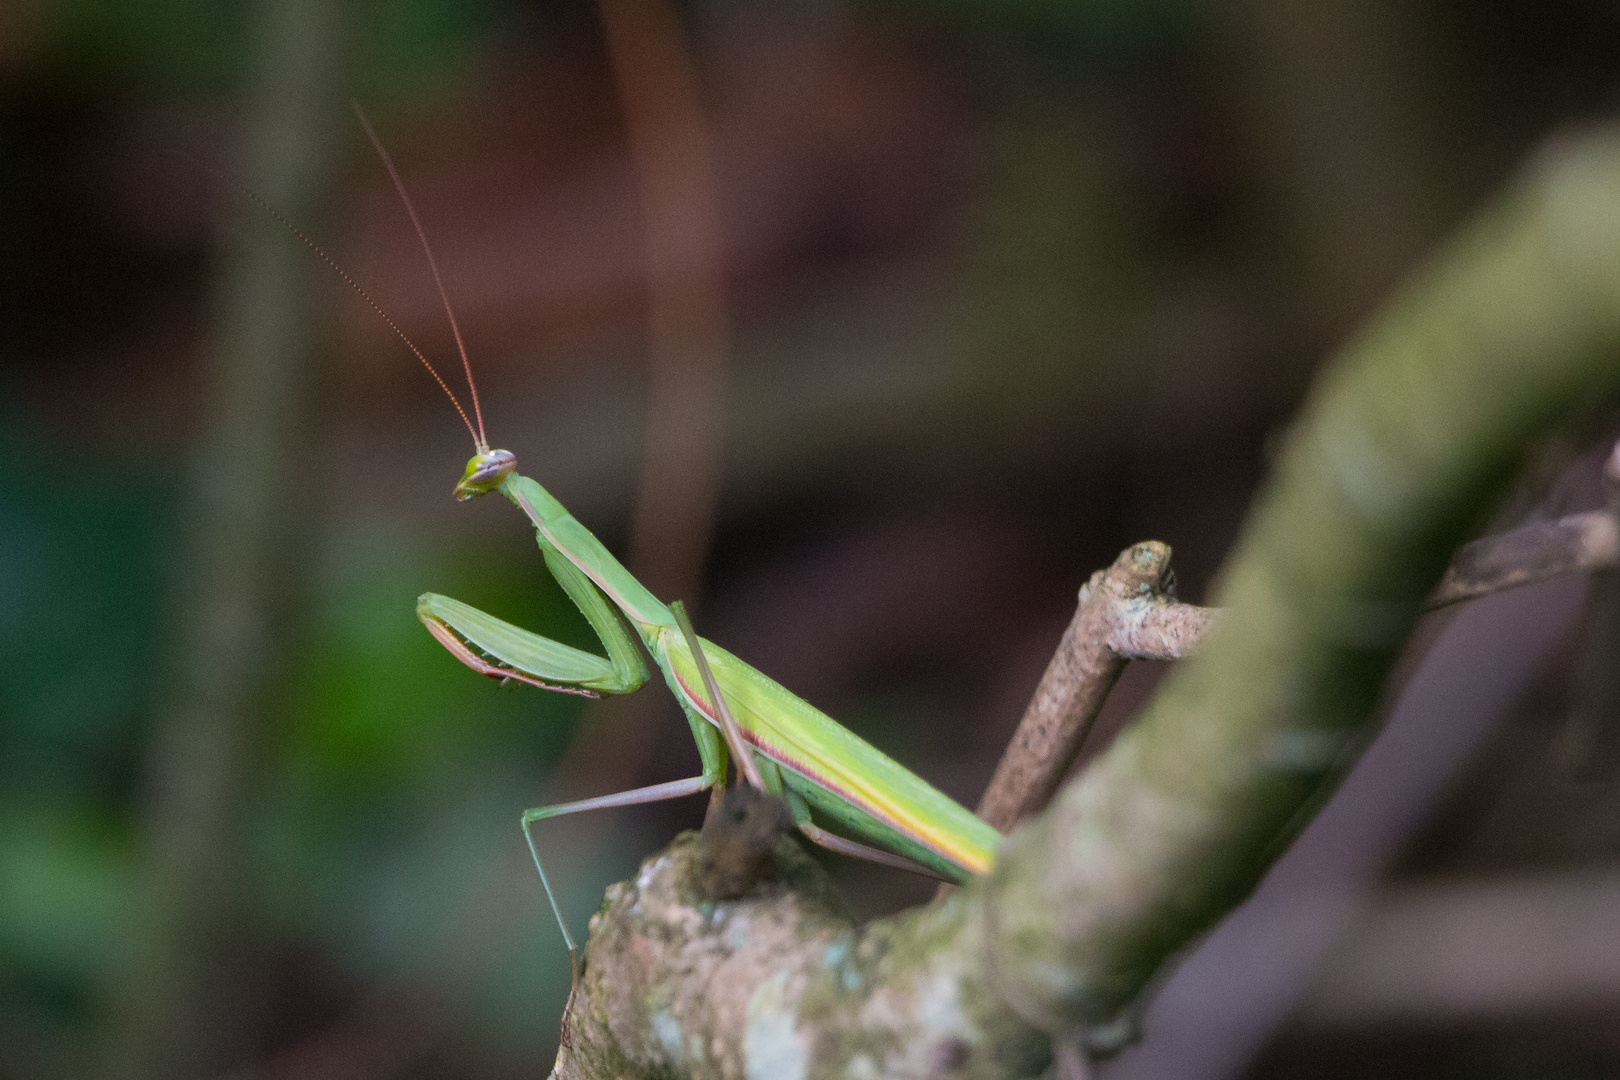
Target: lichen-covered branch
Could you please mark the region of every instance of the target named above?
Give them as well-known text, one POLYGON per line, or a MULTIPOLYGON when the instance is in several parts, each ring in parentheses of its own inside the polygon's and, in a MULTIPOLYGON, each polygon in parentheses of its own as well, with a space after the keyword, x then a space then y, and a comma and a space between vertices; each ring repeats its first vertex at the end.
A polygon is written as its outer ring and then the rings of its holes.
POLYGON ((593 918, 585 976, 565 1018, 556 1078, 608 1078, 682 1075, 800 1080, 811 1075, 856 1077, 1037 1076, 1050 1060, 1049 1039, 1010 1010, 983 967, 984 950, 978 904, 964 894, 858 929, 818 865, 789 837, 781 835, 774 854, 775 878, 735 901, 712 901, 703 892, 707 861, 700 838, 689 832, 644 865, 635 879, 609 887, 603 909, 593 918))
POLYGON ((682 840, 611 894, 594 922, 584 981, 567 1018, 558 1076, 1035 1076, 1051 1060, 1048 1034, 1067 1038, 1108 1029, 1166 962, 1245 896, 1372 736, 1380 687, 1456 545, 1532 444, 1559 421, 1620 389, 1620 138, 1610 135, 1566 144, 1416 280, 1320 380, 1223 576, 1221 621, 1194 658, 1174 671, 1143 715, 1061 792, 1049 811, 1012 832, 987 877, 928 906, 856 930, 800 854, 784 842, 775 859, 783 877, 736 901, 706 901, 684 884, 695 841, 682 840))

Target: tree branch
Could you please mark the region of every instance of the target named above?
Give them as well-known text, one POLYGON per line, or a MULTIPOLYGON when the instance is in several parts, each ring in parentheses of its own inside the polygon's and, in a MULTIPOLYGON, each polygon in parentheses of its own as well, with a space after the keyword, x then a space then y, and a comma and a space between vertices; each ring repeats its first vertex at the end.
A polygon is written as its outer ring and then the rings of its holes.
POLYGON ((781 878, 732 903, 706 900, 690 885, 691 837, 648 862, 634 882, 615 885, 593 923, 584 981, 567 1018, 556 1075, 845 1076, 1031 1076, 1048 1065, 1052 1036, 1102 1041, 1163 965, 1245 897, 1372 737, 1381 684, 1473 515, 1509 477, 1523 452, 1555 424, 1620 386, 1620 138, 1612 135, 1569 144, 1447 250, 1321 378, 1224 574, 1220 623, 1193 659, 1173 672, 1144 714, 1062 791, 1049 811, 1010 834, 991 873, 961 892, 856 931, 801 852, 785 841, 775 851, 781 878))

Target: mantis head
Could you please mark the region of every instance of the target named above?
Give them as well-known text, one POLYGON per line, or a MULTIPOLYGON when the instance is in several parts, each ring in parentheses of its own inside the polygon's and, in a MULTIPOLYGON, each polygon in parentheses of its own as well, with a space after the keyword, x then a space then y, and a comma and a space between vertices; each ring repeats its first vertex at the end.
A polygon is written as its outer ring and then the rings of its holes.
POLYGON ((508 450, 482 450, 469 460, 463 477, 454 488, 455 496, 460 502, 496 490, 505 479, 515 471, 515 455, 508 450))

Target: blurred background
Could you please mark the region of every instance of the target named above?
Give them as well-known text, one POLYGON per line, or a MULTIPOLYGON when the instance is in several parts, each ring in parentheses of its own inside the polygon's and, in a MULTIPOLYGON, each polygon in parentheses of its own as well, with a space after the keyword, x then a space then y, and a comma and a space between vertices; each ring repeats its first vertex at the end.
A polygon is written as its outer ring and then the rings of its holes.
MULTIPOLYGON (((606 0, 365 0, 3 0, 0 10, 0 758, 0 1077, 495 1077, 539 1075, 554 1053, 569 964, 516 828, 522 808, 692 775, 698 758, 662 689, 602 704, 494 685, 446 656, 411 616, 418 593, 438 590, 582 647, 589 631, 546 574, 524 519, 502 501, 450 499, 472 443, 446 399, 384 322, 234 182, 245 183, 328 250, 460 387, 454 340, 410 223, 348 105, 363 102, 415 199, 471 353, 489 433, 662 594, 692 601, 698 626, 967 804, 975 803, 1090 573, 1146 537, 1173 544, 1183 598, 1203 600, 1283 424, 1326 354, 1435 243, 1549 135, 1610 116, 1620 87, 1620 7, 1597 0, 1232 0, 606 0)), ((1252 906, 1173 980, 1124 1076, 1620 1076, 1620 592, 1603 581, 1553 583, 1431 620, 1389 735, 1427 731, 1356 774, 1360 800, 1307 836, 1285 900, 1252 906), (1208 1019, 1242 1001, 1244 1023, 1208 1019)), ((609 884, 702 817, 703 799, 547 823, 539 837, 576 936, 609 884)), ((1595 506, 1601 443, 1572 437, 1547 448, 1498 522, 1595 506)), ((825 856, 858 913, 876 916, 928 898, 931 883, 825 856)), ((1114 695, 1096 744, 1145 698, 1159 671, 1136 664, 1114 695)))

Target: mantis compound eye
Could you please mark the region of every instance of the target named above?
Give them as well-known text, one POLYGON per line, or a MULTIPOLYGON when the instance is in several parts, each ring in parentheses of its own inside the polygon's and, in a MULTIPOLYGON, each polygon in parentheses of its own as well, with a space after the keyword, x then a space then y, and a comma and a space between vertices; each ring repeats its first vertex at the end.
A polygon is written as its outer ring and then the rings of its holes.
POLYGON ((505 449, 479 452, 469 460, 463 477, 454 488, 454 493, 459 502, 493 491, 510 475, 515 471, 515 455, 505 449))

